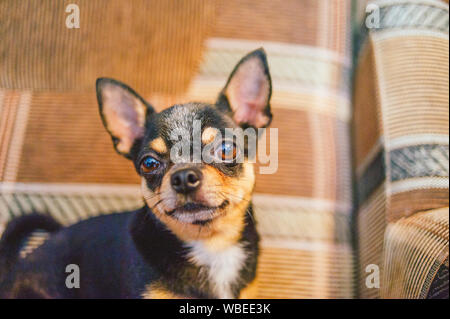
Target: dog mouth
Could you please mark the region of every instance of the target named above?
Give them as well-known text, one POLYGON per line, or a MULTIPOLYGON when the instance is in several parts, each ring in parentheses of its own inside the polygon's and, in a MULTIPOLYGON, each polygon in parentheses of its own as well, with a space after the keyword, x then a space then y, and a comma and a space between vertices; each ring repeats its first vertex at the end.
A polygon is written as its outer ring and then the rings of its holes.
POLYGON ((216 218, 222 215, 224 208, 229 205, 229 200, 224 200, 220 205, 216 206, 208 206, 200 203, 190 202, 176 208, 165 213, 181 222, 194 224, 197 225, 203 225, 207 224, 216 218))

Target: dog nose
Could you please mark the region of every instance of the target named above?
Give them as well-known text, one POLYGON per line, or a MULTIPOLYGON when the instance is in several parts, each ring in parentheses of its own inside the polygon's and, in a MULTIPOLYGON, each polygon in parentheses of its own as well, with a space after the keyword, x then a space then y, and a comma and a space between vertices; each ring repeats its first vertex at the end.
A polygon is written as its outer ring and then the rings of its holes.
POLYGON ((171 183, 172 187, 177 193, 181 193, 186 194, 192 192, 197 189, 200 185, 201 181, 201 172, 195 169, 190 168, 188 169, 183 169, 176 172, 171 176, 171 183))

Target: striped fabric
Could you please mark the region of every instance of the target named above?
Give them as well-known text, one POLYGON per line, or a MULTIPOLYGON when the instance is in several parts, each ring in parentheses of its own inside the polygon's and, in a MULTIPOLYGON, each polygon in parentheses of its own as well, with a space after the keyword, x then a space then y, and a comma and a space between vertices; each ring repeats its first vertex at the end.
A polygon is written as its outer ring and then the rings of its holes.
MULTIPOLYGON (((2 61, 1 86, 2 151, 0 177, 2 182, 0 200, 3 220, 35 209, 49 213, 67 225, 92 215, 134 208, 141 203, 137 177, 128 161, 116 155, 98 117, 95 96, 91 88, 97 76, 113 76, 133 86, 160 110, 174 103, 196 100, 213 102, 236 62, 246 53, 262 45, 267 50, 274 88, 272 100, 274 119, 272 126, 279 129, 279 166, 276 174, 257 176, 255 206, 260 232, 263 236, 260 269, 260 297, 319 298, 348 298, 354 296, 354 263, 350 229, 352 207, 349 122, 350 118, 350 1, 344 0, 268 1, 249 2, 216 0, 173 4, 135 2, 122 6, 115 2, 109 3, 105 12, 100 12, 104 2, 80 2, 81 18, 81 32, 57 29, 62 3, 50 10, 32 2, 29 6, 37 11, 26 23, 14 16, 3 18, 22 30, 18 41, 13 41, 14 28, 7 29, 9 47, 2 44, 6 59, 2 61), (28 43, 28 32, 36 21, 51 21, 55 28, 44 37, 47 25, 38 27, 36 42, 28 43), (36 43, 44 43, 55 48, 58 59, 50 60, 42 46, 36 43), (47 78, 43 72, 60 70, 66 64, 65 72, 47 78), (108 18, 105 25, 97 22, 99 16, 108 18), (186 12, 186 18, 177 16, 180 11, 186 12), (83 61, 82 67, 70 60, 83 61), (116 21, 133 21, 130 25, 116 21)), ((15 12, 21 11, 23 4, 7 0, 1 5, 15 12)))
POLYGON ((381 298, 427 298, 430 294, 432 285, 436 285, 436 282, 440 282, 437 286, 443 286, 440 293, 445 294, 445 284, 447 288, 446 295, 448 299, 448 294, 449 226, 449 207, 428 211, 420 212, 410 217, 388 225, 385 236, 385 248, 383 254, 384 269, 382 281, 385 285, 381 286, 381 298), (447 268, 447 278, 438 273, 443 268, 447 268))
POLYGON ((80 0, 75 2, 44 0, 17 1, 9 0, 0 2, 0 14, 2 42, 0 49, 0 87, 10 89, 55 90, 91 92, 93 84, 99 75, 121 79, 140 92, 144 91, 171 94, 176 94, 184 91, 199 65, 204 41, 211 31, 216 5, 215 1, 201 0, 184 1, 180 0, 169 1, 145 0, 122 1, 118 0, 80 0), (80 29, 70 29, 66 27, 66 20, 72 10, 66 13, 66 9, 69 4, 75 4, 79 7, 80 21, 80 29), (166 72, 169 68, 174 72, 166 72))
POLYGON ((441 265, 448 256, 448 210, 428 211, 448 206, 449 142, 448 40, 449 22, 448 5, 441 1, 430 0, 416 1, 394 1, 372 1, 371 3, 379 8, 379 27, 370 29, 364 28, 358 37, 360 50, 355 73, 354 102, 354 159, 358 193, 358 226, 360 277, 359 284, 361 296, 367 298, 375 297, 398 298, 425 298, 436 267, 441 265), (381 273, 380 289, 367 288, 365 268, 371 264, 379 265, 381 273), (429 222, 436 214, 440 217, 441 232, 447 229, 447 236, 439 234, 439 253, 435 252, 431 242, 434 232, 434 224, 429 222))
MULTIPOLYGON (((0 228, 10 218, 36 210, 50 214, 66 225, 92 216, 136 208, 142 204, 137 175, 129 162, 115 153, 98 115, 93 83, 98 76, 112 76, 134 87, 160 111, 173 104, 195 100, 213 102, 235 64, 245 53, 262 46, 267 52, 273 83, 272 105, 274 117, 271 127, 278 128, 278 171, 274 174, 257 176, 254 204, 262 241, 258 276, 260 298, 288 298, 417 297, 440 296, 443 290, 431 279, 445 272, 444 256, 430 253, 427 271, 417 275, 423 284, 415 293, 382 286, 398 272, 386 262, 397 260, 385 247, 409 251, 394 241, 404 235, 410 224, 400 225, 400 221, 424 214, 419 212, 448 206, 448 59, 448 5, 438 0, 378 1, 381 10, 380 29, 358 31, 352 51, 351 0, 271 0, 249 1, 228 0, 162 1, 80 1, 81 28, 69 30, 64 27, 64 2, 50 8, 50 1, 21 2, 7 0, 0 3, 0 19, 9 23, 0 25, 0 33, 6 36, 0 47, 0 95, 0 228), (381 289, 369 289, 364 285, 367 264, 379 264, 382 280, 381 289), (356 178, 355 195, 352 191, 352 170, 356 178), (356 235, 359 248, 356 253, 353 245, 356 235), (352 213, 356 207, 358 211, 356 220, 352 213), (24 11, 30 18, 21 20, 24 11)), ((363 24, 365 3, 354 0, 355 28, 363 24)), ((24 256, 46 237, 38 232, 23 251, 24 256)), ((445 250, 445 240, 436 239, 436 246, 445 250)), ((406 266, 412 273, 422 269, 406 266)), ((399 264, 411 261, 402 257, 399 264)), ((424 218, 416 220, 427 226, 424 218)))

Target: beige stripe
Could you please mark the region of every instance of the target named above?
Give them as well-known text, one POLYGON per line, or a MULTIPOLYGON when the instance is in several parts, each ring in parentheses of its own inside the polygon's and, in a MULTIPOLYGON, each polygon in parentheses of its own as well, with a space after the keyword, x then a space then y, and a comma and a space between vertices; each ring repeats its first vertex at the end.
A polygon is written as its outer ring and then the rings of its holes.
POLYGON ((37 231, 33 233, 27 239, 26 246, 20 250, 20 258, 24 258, 40 246, 49 238, 49 234, 45 232, 37 231))
POLYGON ((74 211, 72 207, 67 204, 66 200, 56 195, 53 199, 58 205, 60 212, 61 210, 66 217, 65 222, 66 220, 69 224, 73 224, 79 221, 79 217, 77 215, 74 211))
MULTIPOLYGON (((10 209, 14 216, 20 216, 22 213, 20 208, 15 201, 12 195, 10 194, 1 194, 1 191, 0 193, 0 201, 2 197, 3 198, 10 209)), ((7 211, 3 212, 0 212, 1 213, 6 215, 7 213, 7 211)))
MULTIPOLYGON (((273 94, 271 98, 271 105, 273 109, 284 108, 282 109, 302 110, 336 117, 343 122, 349 122, 351 118, 351 104, 347 95, 339 93, 333 92, 328 89, 305 85, 292 83, 274 83, 273 94)), ((218 92, 225 86, 224 77, 212 77, 198 76, 192 82, 186 95, 178 99, 176 103, 184 103, 192 100, 196 100, 214 103, 217 98, 218 92)))
POLYGON ((332 211, 319 211, 300 208, 293 210, 289 210, 281 206, 275 210, 255 204, 255 218, 257 221, 257 227, 259 232, 264 238, 272 240, 283 239, 310 240, 308 241, 330 243, 337 242, 344 242, 349 243, 351 235, 350 224, 351 220, 349 216, 338 214, 332 211))
POLYGON ((27 194, 27 198, 28 198, 32 205, 38 212, 42 212, 46 211, 45 204, 42 199, 41 196, 32 194, 27 194))
POLYGON ((44 203, 48 209, 48 211, 59 223, 67 225, 68 220, 67 218, 59 206, 57 206, 53 199, 54 198, 50 198, 47 196, 41 196, 41 198, 44 203))
MULTIPOLYGON (((62 184, 56 183, 22 183, 0 182, 0 193, 29 193, 71 195, 106 195, 117 194, 123 196, 135 197, 140 198, 142 193, 139 185, 127 185, 105 184, 98 185, 94 184, 70 184, 66 183, 62 184)), ((323 199, 290 196, 274 195, 257 193, 253 195, 254 204, 264 209, 275 210, 281 207, 290 210, 294 210, 303 208, 309 210, 349 212, 351 207, 350 203, 340 203, 323 199)))
POLYGON ((31 99, 31 92, 25 92, 27 91, 21 93, 20 99, 18 103, 18 108, 13 130, 10 145, 8 152, 8 156, 5 169, 4 176, 4 181, 11 182, 15 181, 17 176, 22 149, 25 137, 25 132, 26 130, 31 99))
MULTIPOLYGON (((299 83, 303 85, 307 85, 311 87, 321 87, 335 92, 346 93, 346 86, 340 80, 350 65, 346 54, 346 59, 339 58, 337 53, 321 48, 307 46, 266 42, 235 40, 214 39, 204 54, 203 61, 200 66, 198 76, 207 80, 221 79, 223 82, 233 69, 237 62, 248 52, 257 48, 263 46, 267 52, 267 57, 270 68, 274 86, 274 91, 278 90, 280 85, 284 86, 293 83, 299 83)), ((328 48, 332 45, 328 43, 328 48)), ((225 84, 221 82, 221 87, 225 84)))
POLYGON ((3 180, 5 172, 7 156, 8 156, 8 151, 11 139, 12 132, 15 120, 17 105, 19 98, 18 94, 16 92, 10 91, 8 95, 4 98, 3 109, 3 113, 0 119, 0 180, 3 180))
POLYGON ((386 146, 385 146, 387 150, 392 150, 405 147, 418 145, 425 144, 430 144, 449 145, 449 136, 442 134, 435 134, 429 133, 431 134, 420 134, 408 135, 395 138, 388 141, 386 146))
POLYGON ((411 36, 415 36, 432 37, 445 40, 449 40, 449 34, 445 32, 437 31, 425 30, 417 28, 418 29, 409 29, 393 30, 389 29, 376 32, 371 34, 374 40, 378 41, 390 39, 395 38, 411 36))
MULTIPOLYGON (((338 92, 342 85, 337 79, 341 78, 343 70, 341 64, 333 63, 316 58, 275 55, 268 55, 268 60, 271 75, 274 85, 295 83, 308 84, 311 86, 322 87, 338 92)), ((245 52, 232 53, 226 52, 205 52, 204 63, 200 66, 199 75, 208 79, 221 77, 224 82, 237 63, 245 54, 245 52)))
POLYGON ((85 219, 89 217, 90 217, 89 213, 85 207, 85 206, 82 205, 81 200, 77 197, 72 196, 68 196, 67 199, 72 206, 74 207, 78 214, 79 216, 80 214, 81 219, 85 219))
POLYGON ((387 194, 394 194, 402 192, 405 192, 418 189, 426 189, 430 188, 437 189, 449 189, 449 177, 422 177, 420 178, 413 178, 394 182, 390 183, 391 187, 387 194))
POLYGON ((7 193, 21 192, 30 193, 55 194, 89 195, 107 195, 116 194, 124 196, 137 196, 141 197, 140 187, 136 185, 115 185, 111 184, 109 185, 101 184, 103 185, 87 184, 69 184, 47 183, 18 183, 4 182, 0 184, 0 193, 7 193))
POLYGON ((27 212, 32 211, 32 207, 31 205, 22 194, 14 194, 16 199, 21 207, 23 208, 23 212, 27 212))
POLYGON ((213 38, 209 38, 206 43, 207 50, 231 50, 239 52, 249 52, 262 46, 268 54, 294 56, 303 56, 307 58, 320 59, 349 66, 351 65, 350 58, 341 56, 336 51, 325 49, 326 45, 321 48, 313 46, 266 41, 243 40, 239 39, 213 38))
POLYGON ((334 201, 316 198, 302 197, 293 196, 273 195, 269 194, 255 193, 253 195, 253 199, 256 205, 262 206, 275 209, 275 211, 277 207, 284 207, 290 209, 297 210, 295 209, 303 208, 312 210, 331 211, 347 212, 352 208, 351 203, 338 202, 334 201))
POLYGON ((335 252, 339 251, 346 252, 352 252, 351 247, 346 244, 337 244, 322 242, 318 242, 307 240, 280 239, 267 238, 263 238, 261 242, 261 247, 272 248, 277 248, 297 250, 306 251, 311 251, 311 252, 320 250, 329 251, 335 250, 335 252))

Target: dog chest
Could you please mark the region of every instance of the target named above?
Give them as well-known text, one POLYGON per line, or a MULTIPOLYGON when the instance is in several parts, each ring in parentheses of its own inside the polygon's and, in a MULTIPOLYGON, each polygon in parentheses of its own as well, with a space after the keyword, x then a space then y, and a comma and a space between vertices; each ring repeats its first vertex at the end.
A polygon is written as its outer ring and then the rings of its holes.
POLYGON ((234 298, 232 291, 232 287, 239 279, 240 273, 245 261, 245 252, 241 245, 237 244, 220 251, 212 251, 204 246, 203 242, 194 242, 188 245, 190 250, 188 256, 191 262, 193 262, 196 266, 201 267, 207 271, 209 280, 212 288, 217 297, 223 299, 234 298))

